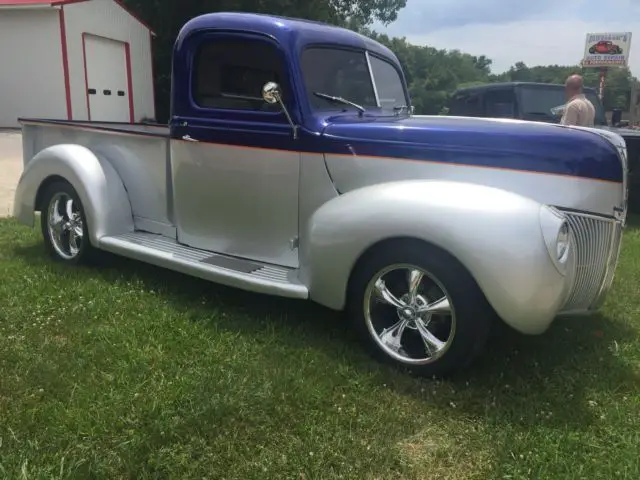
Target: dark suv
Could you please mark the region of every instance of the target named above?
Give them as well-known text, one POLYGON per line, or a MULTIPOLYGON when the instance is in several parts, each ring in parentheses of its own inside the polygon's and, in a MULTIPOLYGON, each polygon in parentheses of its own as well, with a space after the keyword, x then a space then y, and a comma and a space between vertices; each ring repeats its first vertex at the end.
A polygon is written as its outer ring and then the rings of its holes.
MULTIPOLYGON (((525 82, 510 82, 475 86, 457 90, 453 95, 449 105, 449 115, 462 116, 512 118, 553 123, 559 123, 561 116, 552 114, 552 109, 566 103, 563 85, 525 82)), ((604 109, 594 88, 585 88, 584 93, 596 108, 595 124, 603 127, 607 125, 604 109)))

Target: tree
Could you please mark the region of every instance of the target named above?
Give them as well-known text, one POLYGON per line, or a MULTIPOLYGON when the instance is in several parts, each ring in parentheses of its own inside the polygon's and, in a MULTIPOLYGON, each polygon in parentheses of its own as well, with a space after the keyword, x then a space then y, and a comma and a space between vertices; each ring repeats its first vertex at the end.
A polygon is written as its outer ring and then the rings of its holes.
MULTIPOLYGON (((599 69, 589 68, 583 68, 579 65, 565 66, 553 65, 529 67, 522 62, 518 62, 503 74, 491 76, 490 81, 524 81, 559 84, 563 84, 568 76, 574 73, 582 74, 585 86, 599 89, 600 77, 599 69)), ((636 81, 628 68, 610 68, 607 73, 604 94, 604 106, 607 111, 617 108, 628 110, 632 83, 636 81)))

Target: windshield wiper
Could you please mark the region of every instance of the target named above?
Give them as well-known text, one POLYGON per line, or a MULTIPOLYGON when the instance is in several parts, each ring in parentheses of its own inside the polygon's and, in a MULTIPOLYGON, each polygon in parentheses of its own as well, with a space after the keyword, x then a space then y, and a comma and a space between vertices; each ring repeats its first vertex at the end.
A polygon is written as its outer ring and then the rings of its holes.
POLYGON ((314 95, 320 98, 331 101, 335 103, 339 103, 351 106, 359 110, 360 116, 367 111, 365 108, 355 103, 345 99, 341 97, 332 96, 324 93, 318 92, 313 92, 314 95))

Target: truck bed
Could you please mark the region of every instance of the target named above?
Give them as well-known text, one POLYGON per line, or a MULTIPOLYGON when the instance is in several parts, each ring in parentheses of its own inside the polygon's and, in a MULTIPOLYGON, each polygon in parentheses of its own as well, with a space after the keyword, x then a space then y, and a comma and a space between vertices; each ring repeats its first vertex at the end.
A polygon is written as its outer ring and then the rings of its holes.
POLYGON ((22 125, 23 163, 25 169, 32 158, 44 149, 53 145, 72 144, 83 146, 89 149, 102 161, 109 162, 119 175, 128 193, 136 227, 143 230, 175 237, 175 230, 172 213, 171 188, 171 166, 169 150, 169 130, 167 126, 156 124, 138 124, 103 122, 93 122, 41 119, 19 119, 22 125))

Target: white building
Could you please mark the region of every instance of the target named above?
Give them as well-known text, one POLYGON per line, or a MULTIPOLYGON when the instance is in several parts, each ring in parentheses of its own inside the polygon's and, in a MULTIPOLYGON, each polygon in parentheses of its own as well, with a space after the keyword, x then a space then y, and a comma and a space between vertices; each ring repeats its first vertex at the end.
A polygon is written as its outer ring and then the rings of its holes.
POLYGON ((18 126, 17 118, 22 117, 92 121, 137 122, 145 118, 155 118, 152 55, 152 31, 117 0, 0 0, 0 127, 18 126))

